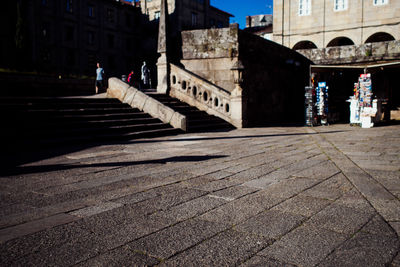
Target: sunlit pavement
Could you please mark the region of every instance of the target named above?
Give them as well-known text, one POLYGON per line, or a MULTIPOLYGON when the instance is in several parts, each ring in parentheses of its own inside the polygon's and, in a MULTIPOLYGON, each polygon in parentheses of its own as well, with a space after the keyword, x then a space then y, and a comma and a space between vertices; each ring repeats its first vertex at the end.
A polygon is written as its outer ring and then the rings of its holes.
POLYGON ((244 129, 227 132, 189 134, 159 138, 135 140, 124 144, 102 145, 19 166, 1 178, 0 243, 1 266, 72 266, 150 266, 154 265, 181 266, 316 266, 400 266, 399 246, 400 220, 400 125, 363 129, 346 125, 335 125, 326 127, 307 128, 301 127, 244 129))

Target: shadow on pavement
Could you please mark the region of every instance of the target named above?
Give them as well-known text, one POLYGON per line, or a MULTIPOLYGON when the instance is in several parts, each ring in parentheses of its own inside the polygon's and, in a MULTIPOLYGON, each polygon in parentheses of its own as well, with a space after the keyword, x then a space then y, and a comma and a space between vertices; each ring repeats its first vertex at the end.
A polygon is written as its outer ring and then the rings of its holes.
POLYGON ((55 164, 47 165, 27 166, 23 166, 13 167, 1 170, 0 175, 1 176, 28 174, 48 172, 54 171, 67 170, 79 168, 108 167, 124 167, 136 165, 151 164, 165 164, 169 162, 197 162, 226 157, 225 155, 213 155, 211 156, 178 156, 160 159, 140 161, 116 162, 99 163, 91 164, 55 164))

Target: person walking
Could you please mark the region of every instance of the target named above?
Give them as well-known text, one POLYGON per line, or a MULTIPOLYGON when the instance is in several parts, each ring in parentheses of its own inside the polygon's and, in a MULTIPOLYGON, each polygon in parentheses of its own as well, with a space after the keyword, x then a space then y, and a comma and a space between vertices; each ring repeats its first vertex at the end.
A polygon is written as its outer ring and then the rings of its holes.
POLYGON ((133 86, 134 84, 134 72, 132 69, 128 76, 127 81, 130 86, 133 86))
POLYGON ((104 70, 105 69, 101 68, 100 63, 97 63, 96 76, 96 88, 95 93, 98 94, 99 90, 102 91, 103 89, 103 80, 104 70))

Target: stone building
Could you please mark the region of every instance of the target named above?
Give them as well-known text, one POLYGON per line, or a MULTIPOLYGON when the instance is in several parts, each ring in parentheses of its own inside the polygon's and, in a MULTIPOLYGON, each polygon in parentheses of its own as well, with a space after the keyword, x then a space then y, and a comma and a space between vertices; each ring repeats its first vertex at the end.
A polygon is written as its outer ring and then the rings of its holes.
POLYGON ((274 0, 274 19, 273 40, 290 48, 298 49, 319 48, 347 45, 360 45, 366 43, 396 40, 400 40, 400 1, 394 0, 320 0, 316 1, 308 0, 300 0, 296 1, 288 0, 274 0))
POLYGON ((13 68, 13 59, 17 57, 20 51, 13 42, 16 33, 21 35, 25 52, 22 62, 23 68, 45 73, 83 75, 93 76, 97 61, 101 62, 109 75, 115 75, 128 72, 137 63, 139 68, 142 55, 140 55, 143 23, 141 10, 128 2, 121 2, 113 0, 68 0, 62 1, 40 0, 27 0, 25 1, 16 1, 8 6, 8 22, 5 27, 9 27, 11 32, 7 39, 2 39, 2 46, 8 45, 7 49, 1 51, 1 57, 5 60, 0 64, 4 67, 13 68), (21 26, 16 26, 19 20, 21 26), (21 28, 18 32, 17 27, 21 28))
POLYGON ((245 31, 250 32, 268 40, 272 40, 273 34, 273 17, 272 15, 264 14, 266 15, 261 15, 247 16, 246 19, 246 26, 245 31))
MULTIPOLYGON (((170 19, 170 28, 176 33, 184 30, 197 29, 214 28, 212 27, 220 28, 229 26, 229 18, 233 16, 228 13, 210 5, 210 0, 170 0, 168 3, 168 11, 170 19)), ((150 21, 156 21, 160 18, 161 6, 161 0, 141 0, 140 3, 142 13, 148 15, 150 21)))

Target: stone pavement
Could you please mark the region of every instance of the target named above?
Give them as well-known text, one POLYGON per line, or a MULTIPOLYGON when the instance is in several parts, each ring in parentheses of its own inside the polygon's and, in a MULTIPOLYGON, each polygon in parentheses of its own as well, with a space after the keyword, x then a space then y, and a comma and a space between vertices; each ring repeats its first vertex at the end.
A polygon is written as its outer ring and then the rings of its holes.
POLYGON ((326 127, 306 128, 301 127, 244 129, 227 132, 192 134, 133 141, 129 143, 97 146, 23 165, 1 177, 0 242, 1 266, 269 266, 400 266, 400 125, 364 129, 342 125, 326 127))

